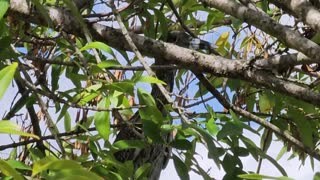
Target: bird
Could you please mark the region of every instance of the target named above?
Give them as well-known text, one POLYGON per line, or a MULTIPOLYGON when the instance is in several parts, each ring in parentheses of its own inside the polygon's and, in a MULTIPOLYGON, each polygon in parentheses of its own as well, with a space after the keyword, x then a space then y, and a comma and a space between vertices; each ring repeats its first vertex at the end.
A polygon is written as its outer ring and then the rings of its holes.
MULTIPOLYGON (((162 138, 165 143, 158 143, 146 144, 144 148, 140 149, 128 149, 119 151, 114 154, 115 157, 118 161, 123 162, 131 160, 134 165, 134 169, 137 170, 141 166, 146 163, 150 163, 150 169, 147 175, 147 180, 158 180, 160 176, 161 172, 166 166, 170 158, 171 152, 171 148, 165 144, 172 141, 173 137, 172 133, 167 133, 162 135, 162 138)), ((186 48, 197 50, 203 49, 209 51, 209 53, 217 54, 213 47, 209 42, 192 37, 185 32, 181 31, 171 31, 168 35, 166 41, 170 43, 173 43, 179 46, 186 48)), ((140 140, 144 138, 144 134, 142 128, 141 117, 137 111, 131 118, 128 122, 129 122, 135 126, 131 126, 125 125, 120 128, 119 132, 116 137, 114 143, 121 140, 140 140)), ((157 69, 155 72, 158 79, 159 79, 166 83, 165 87, 168 92, 172 92, 174 84, 175 70, 161 69, 157 69)), ((156 85, 153 84, 151 94, 156 102, 157 107, 164 116, 169 115, 164 106, 169 103, 156 85)), ((169 65, 167 60, 162 57, 156 57, 154 65, 169 65)))

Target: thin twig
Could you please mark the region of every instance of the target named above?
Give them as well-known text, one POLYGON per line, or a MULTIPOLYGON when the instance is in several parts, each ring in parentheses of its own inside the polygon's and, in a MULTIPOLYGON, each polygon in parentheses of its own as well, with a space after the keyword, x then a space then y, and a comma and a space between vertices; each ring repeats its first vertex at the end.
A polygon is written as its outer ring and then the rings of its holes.
POLYGON ((104 108, 89 106, 82 106, 63 99, 59 97, 53 93, 47 92, 48 91, 43 91, 39 89, 31 83, 27 81, 22 79, 23 84, 33 91, 36 92, 53 100, 53 101, 62 103, 68 106, 80 109, 96 111, 105 111, 122 110, 136 108, 142 108, 146 106, 141 105, 137 106, 125 107, 118 107, 108 108, 104 108))
POLYGON ((212 93, 217 99, 226 109, 230 109, 239 114, 252 120, 268 129, 272 130, 274 132, 304 152, 308 154, 316 159, 320 161, 320 154, 314 150, 313 150, 305 145, 297 139, 290 134, 289 132, 285 131, 282 130, 268 121, 238 107, 230 103, 220 94, 218 90, 215 89, 204 75, 200 73, 194 72, 196 76, 202 84, 206 87, 208 91, 212 93))
MULTIPOLYGON (((144 59, 144 58, 137 48, 129 34, 129 33, 126 28, 122 21, 121 17, 116 8, 114 4, 114 0, 111 0, 110 2, 110 6, 119 24, 121 30, 129 46, 145 69, 150 76, 156 77, 155 73, 154 73, 150 67, 144 59)), ((168 103, 172 105, 172 106, 180 116, 183 122, 184 123, 189 124, 189 123, 186 116, 183 113, 182 109, 174 105, 172 98, 171 100, 170 94, 161 83, 156 83, 156 84, 160 91, 167 101, 168 103)))
MULTIPOLYGON (((19 146, 23 146, 29 144, 50 139, 55 139, 55 136, 53 135, 47 135, 49 136, 44 136, 39 139, 33 139, 22 141, 23 142, 13 143, 9 144, 0 146, 0 151, 10 148, 14 148, 19 146)), ((68 136, 82 134, 80 133, 85 133, 91 131, 96 131, 96 128, 94 127, 92 128, 88 128, 87 130, 79 129, 81 130, 76 130, 68 132, 60 133, 56 135, 59 137, 68 136)))
POLYGON ((184 23, 182 19, 176 9, 176 8, 173 3, 172 0, 167 0, 167 2, 169 6, 175 15, 180 24, 185 31, 194 38, 198 38, 197 37, 184 23))
MULTIPOLYGON (((65 150, 60 139, 57 135, 58 133, 59 135, 59 131, 50 115, 48 111, 48 109, 46 105, 41 98, 41 96, 36 92, 34 92, 36 96, 39 103, 39 105, 42 111, 45 115, 47 119, 47 125, 52 135, 54 136, 57 143, 60 149, 62 157, 65 157, 65 150)), ((24 70, 22 71, 24 75, 28 82, 32 84, 32 81, 29 75, 24 70)))

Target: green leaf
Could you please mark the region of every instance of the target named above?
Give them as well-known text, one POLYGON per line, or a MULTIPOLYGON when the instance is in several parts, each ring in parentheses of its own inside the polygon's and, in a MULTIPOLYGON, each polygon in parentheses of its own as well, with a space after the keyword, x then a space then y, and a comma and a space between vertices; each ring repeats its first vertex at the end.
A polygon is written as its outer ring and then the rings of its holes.
POLYGON ((142 88, 138 88, 138 98, 141 105, 154 106, 155 108, 156 104, 156 103, 153 97, 147 92, 143 89, 142 88))
POLYGON ((257 174, 242 174, 237 176, 244 179, 256 179, 254 180, 261 179, 275 179, 275 177, 263 175, 257 174))
POLYGON ((97 66, 103 69, 103 68, 107 68, 121 65, 118 61, 114 60, 106 60, 108 61, 103 61, 97 64, 97 66))
POLYGON ((219 127, 218 126, 215 122, 214 118, 213 118, 209 119, 209 120, 206 125, 207 128, 209 133, 215 136, 217 135, 219 131, 219 127))
POLYGON ((252 179, 256 180, 263 179, 268 179, 283 180, 294 180, 294 179, 284 176, 280 177, 276 177, 264 175, 257 174, 251 173, 253 174, 242 174, 237 176, 244 179, 252 179))
MULTIPOLYGON (((94 116, 94 121, 95 127, 96 127, 99 134, 103 139, 107 141, 109 140, 110 128, 110 115, 109 111, 102 111, 100 112, 96 112, 94 116)), ((103 108, 109 108, 110 102, 108 98, 103 98, 99 104, 98 107, 103 108)))
POLYGON ((35 135, 30 133, 26 133, 20 130, 22 129, 16 124, 7 120, 3 120, 1 121, 0 122, 0 133, 10 134, 14 134, 23 136, 32 137, 38 139, 39 139, 39 137, 35 135))
POLYGON ((53 161, 48 165, 48 169, 56 170, 67 169, 81 169, 82 167, 78 162, 70 160, 57 160, 53 161))
POLYGON ((51 75, 51 80, 52 90, 53 92, 57 90, 59 87, 59 78, 61 74, 62 68, 63 70, 62 66, 53 64, 51 67, 52 67, 51 70, 52 68, 51 75))
POLYGON ((283 146, 280 151, 276 158, 276 159, 278 162, 287 151, 288 147, 287 146, 283 146))
POLYGON ((173 153, 173 157, 172 157, 174 162, 175 168, 180 178, 181 179, 185 180, 189 180, 190 178, 188 172, 188 170, 184 162, 178 157, 174 154, 173 153))
POLYGON ((238 125, 232 122, 227 122, 218 133, 217 136, 217 140, 222 139, 228 136, 232 136, 241 135, 242 133, 242 128, 238 125))
POLYGON ((213 159, 219 169, 220 169, 221 166, 219 158, 219 153, 217 148, 214 143, 214 140, 210 134, 202 128, 196 125, 192 124, 191 123, 191 127, 197 131, 201 136, 205 142, 206 147, 207 145, 208 153, 208 157, 213 159))
POLYGON ((245 148, 241 147, 235 147, 233 151, 236 156, 240 156, 244 157, 249 155, 249 151, 245 148))
POLYGON ((226 173, 229 174, 233 172, 236 167, 237 163, 237 162, 234 156, 233 156, 228 153, 224 156, 223 162, 222 160, 222 165, 226 173))
POLYGON ((272 134, 273 134, 271 130, 269 129, 264 129, 264 131, 261 138, 260 142, 260 146, 263 151, 266 152, 267 152, 267 151, 269 148, 271 144, 272 140, 272 134))
POLYGON ((45 158, 41 159, 38 161, 37 161, 33 164, 32 173, 32 177, 33 177, 39 173, 43 171, 48 169, 51 163, 52 163, 58 160, 58 159, 54 158, 56 157, 50 156, 46 156, 45 158))
POLYGON ((0 11, 0 20, 1 20, 8 9, 9 5, 9 1, 7 0, 0 0, 0 8, 1 6, 0 11))
POLYGON ((80 105, 84 105, 99 95, 99 94, 98 90, 103 86, 100 84, 96 84, 88 87, 82 92, 78 94, 73 98, 73 102, 75 102, 80 105))
POLYGON ((303 118, 301 119, 295 119, 294 122, 296 123, 300 133, 301 138, 303 143, 311 148, 314 148, 314 143, 313 145, 314 137, 314 133, 312 132, 317 132, 317 128, 313 127, 309 121, 307 121, 303 118))
POLYGON ((145 146, 145 142, 142 140, 121 140, 116 142, 112 145, 115 147, 119 150, 121 150, 133 148, 143 148, 145 146))
POLYGON ((133 96, 134 94, 134 83, 130 82, 112 82, 114 83, 110 83, 103 86, 105 88, 110 90, 117 91, 125 93, 129 93, 128 94, 133 96))
POLYGON ((173 147, 181 150, 190 150, 192 147, 192 143, 189 141, 185 139, 177 139, 173 141, 169 144, 173 147))
POLYGON ((15 160, 9 159, 11 160, 7 160, 7 163, 12 167, 16 169, 27 170, 31 170, 33 169, 29 166, 28 166, 22 162, 15 160))
POLYGON ((64 117, 64 127, 66 132, 70 131, 71 129, 71 120, 70 115, 67 111, 64 117))
POLYGON ((319 172, 315 173, 315 174, 313 178, 313 180, 320 180, 320 172, 319 172))
POLYGON ((261 94, 260 95, 259 100, 259 104, 260 110, 261 112, 266 113, 272 111, 272 110, 275 105, 276 100, 274 95, 270 93, 263 93, 261 94))
POLYGON ((312 41, 318 44, 320 44, 320 34, 318 31, 311 39, 312 41))
POLYGON ((97 49, 104 51, 110 54, 113 54, 113 52, 111 48, 107 45, 105 43, 99 42, 92 42, 88 44, 80 49, 80 51, 84 51, 85 50, 94 48, 97 49))
POLYGON ((282 174, 282 175, 287 176, 287 174, 283 167, 274 159, 268 155, 255 145, 255 143, 250 139, 246 137, 242 136, 240 136, 240 138, 247 148, 247 149, 256 160, 258 160, 258 155, 262 156, 261 157, 266 159, 272 163, 282 174))
POLYGON ((5 175, 7 176, 11 176, 14 180, 24 180, 24 177, 17 171, 12 167, 5 161, 1 159, 0 160, 0 172, 5 175))
MULTIPOLYGON (((142 119, 143 129, 144 134, 148 137, 150 138, 155 142, 159 143, 163 143, 163 140, 160 134, 161 130, 159 122, 153 121, 151 116, 151 118, 146 119, 142 119)), ((141 110, 139 110, 139 114, 141 114, 141 110)))
POLYGON ((231 33, 227 32, 223 32, 225 33, 222 33, 218 39, 215 44, 219 47, 223 46, 228 42, 229 34, 231 33))
POLYGON ((137 79, 137 82, 153 83, 157 83, 164 84, 165 86, 166 83, 154 77, 150 76, 141 76, 141 77, 137 79))
POLYGON ((13 168, 5 161, 1 159, 0 160, 0 172, 3 174, 7 176, 11 176, 14 179, 20 180, 24 180, 23 176, 19 174, 20 173, 13 168))
POLYGON ((146 163, 144 164, 137 169, 134 175, 134 179, 137 180, 138 180, 146 178, 146 177, 150 170, 151 165, 150 163, 146 163))
POLYGON ((14 63, 4 68, 0 71, 0 98, 1 100, 11 82, 13 80, 16 69, 18 65, 18 63, 14 63))

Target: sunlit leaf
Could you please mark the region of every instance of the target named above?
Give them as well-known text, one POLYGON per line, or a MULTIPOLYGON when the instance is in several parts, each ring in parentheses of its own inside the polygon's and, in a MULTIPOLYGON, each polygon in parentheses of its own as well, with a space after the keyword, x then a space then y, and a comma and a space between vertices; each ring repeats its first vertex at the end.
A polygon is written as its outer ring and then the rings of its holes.
POLYGON ((150 163, 146 163, 144 164, 140 167, 138 168, 134 175, 135 178, 134 179, 138 180, 146 178, 147 175, 150 169, 150 165, 151 167, 150 163))
POLYGON ((0 99, 2 99, 2 98, 10 84, 13 79, 16 69, 18 65, 18 63, 14 63, 4 68, 0 71, 0 99))
POLYGON ((219 132, 219 128, 218 126, 215 122, 213 118, 209 119, 209 120, 206 125, 207 128, 210 133, 211 134, 215 136, 219 132))
POLYGON ((237 176, 244 179, 253 179, 257 180, 262 179, 268 179, 283 180, 293 180, 292 178, 286 177, 285 176, 281 177, 276 177, 264 175, 256 174, 242 174, 237 176))
POLYGON ((164 84, 164 85, 166 84, 162 81, 154 77, 150 76, 142 76, 138 79, 137 80, 138 82, 153 83, 157 83, 164 84))
POLYGON ((64 117, 64 127, 66 132, 70 131, 71 129, 71 118, 69 113, 67 111, 64 117))
POLYGON ((18 180, 24 180, 24 177, 17 171, 5 161, 1 159, 0 160, 0 172, 5 175, 7 176, 11 176, 13 179, 18 180))
MULTIPOLYGON (((99 134, 103 139, 108 140, 109 140, 110 128, 110 115, 109 111, 99 111, 101 112, 96 112, 94 116, 94 121, 95 127, 96 127, 99 134)), ((99 104, 98 107, 103 108, 109 108, 110 102, 108 98, 103 98, 99 104)))
POLYGON ((49 168, 50 164, 58 160, 58 159, 54 158, 56 157, 50 156, 48 156, 44 158, 39 160, 40 161, 36 161, 33 165, 32 172, 32 177, 33 177, 42 171, 47 170, 49 168))
POLYGON ((8 9, 9 5, 9 1, 7 0, 0 0, 0 8, 1 6, 0 11, 0 20, 1 20, 8 9))
POLYGON ((275 105, 275 99, 274 95, 273 95, 270 93, 261 93, 259 99, 259 103, 260 111, 265 113, 268 112, 272 111, 272 109, 275 105))
POLYGON ((97 64, 98 67, 103 68, 107 68, 121 65, 118 61, 114 60, 106 60, 108 61, 103 61, 97 64))
POLYGON ((23 136, 32 137, 38 139, 39 139, 39 137, 33 134, 29 133, 28 133, 21 131, 21 128, 16 124, 10 121, 6 120, 2 120, 1 122, 0 120, 0 133, 9 134, 14 134, 23 136))
POLYGON ((143 148, 145 146, 145 142, 142 140, 121 140, 116 142, 112 145, 115 147, 119 150, 122 150, 132 148, 143 148))
POLYGON ((138 96, 140 104, 150 106, 156 106, 155 100, 153 98, 150 94, 143 89, 142 88, 138 88, 138 96))
POLYGON ((88 44, 80 49, 80 51, 84 51, 85 50, 94 48, 97 49, 104 51, 110 54, 113 54, 112 50, 109 46, 104 43, 100 42, 92 42, 88 44))
POLYGON ((31 167, 27 165, 22 162, 15 160, 14 160, 11 159, 6 161, 7 163, 8 164, 13 168, 18 169, 25 170, 29 170, 33 169, 31 167))

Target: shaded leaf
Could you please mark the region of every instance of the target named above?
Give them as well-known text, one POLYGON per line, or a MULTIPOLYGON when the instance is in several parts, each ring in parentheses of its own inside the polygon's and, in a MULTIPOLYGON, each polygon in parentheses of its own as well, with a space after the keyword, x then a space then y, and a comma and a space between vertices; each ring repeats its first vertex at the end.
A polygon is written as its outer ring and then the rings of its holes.
POLYGON ((145 146, 145 142, 142 140, 121 140, 116 142, 112 145, 115 147, 119 150, 121 150, 133 148, 143 148, 145 146))
POLYGON ((173 156, 172 156, 175 168, 180 178, 181 179, 185 180, 189 180, 190 178, 188 172, 188 170, 186 166, 182 160, 180 158, 173 154, 173 156))

